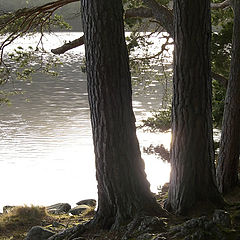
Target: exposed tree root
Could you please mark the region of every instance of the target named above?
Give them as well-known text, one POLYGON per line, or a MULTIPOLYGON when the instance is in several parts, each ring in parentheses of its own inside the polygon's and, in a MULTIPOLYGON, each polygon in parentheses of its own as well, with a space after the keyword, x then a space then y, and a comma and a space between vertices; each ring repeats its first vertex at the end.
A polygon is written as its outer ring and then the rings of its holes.
POLYGON ((87 239, 91 239, 94 235, 94 239, 102 239, 101 237, 102 235, 106 236, 107 235, 111 236, 111 239, 119 239, 126 240, 140 235, 145 233, 166 232, 166 224, 165 222, 166 218, 162 218, 154 216, 147 216, 143 214, 137 214, 134 219, 124 226, 117 226, 112 225, 111 229, 105 230, 101 228, 100 220, 96 218, 84 225, 79 225, 75 227, 68 229, 49 238, 48 240, 68 240, 87 239))

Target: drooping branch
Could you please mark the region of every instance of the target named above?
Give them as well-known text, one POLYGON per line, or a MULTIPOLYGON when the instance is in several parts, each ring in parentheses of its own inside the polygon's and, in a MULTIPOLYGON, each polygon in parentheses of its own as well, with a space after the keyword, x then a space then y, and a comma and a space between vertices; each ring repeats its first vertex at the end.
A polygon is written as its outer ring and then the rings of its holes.
POLYGON ((150 8, 142 7, 138 7, 140 8, 135 8, 127 9, 125 12, 125 19, 132 18, 152 18, 153 16, 152 10, 150 8))
POLYGON ((227 88, 228 83, 228 79, 227 79, 223 76, 217 73, 213 72, 212 71, 211 75, 213 79, 214 79, 222 85, 223 87, 227 88))
MULTIPOLYGON (((130 9, 125 10, 125 16, 124 14, 125 19, 132 18, 151 18, 156 20, 170 35, 171 36, 173 36, 173 18, 172 11, 163 6, 159 4, 153 0, 151 3, 152 8, 146 7, 142 7, 130 9)), ((53 53, 58 54, 62 54, 67 51, 79 46, 80 46, 85 43, 84 42, 83 37, 74 40, 73 41, 63 45, 63 46, 51 50, 53 53)))
POLYGON ((55 11, 60 8, 67 4, 79 1, 80 0, 60 0, 51 2, 38 7, 28 8, 21 9, 13 13, 5 14, 4 19, 0 23, 0 31, 7 32, 10 25, 12 28, 11 32, 0 44, 0 54, 1 56, 0 63, 2 62, 3 52, 4 48, 13 42, 17 38, 35 29, 39 29, 42 34, 44 26, 50 21, 50 19, 55 11))
POLYGON ((173 36, 173 14, 171 10, 158 3, 154 0, 143 0, 143 3, 150 9, 151 9, 153 16, 168 33, 172 36, 173 36))
MULTIPOLYGON (((154 0, 143 0, 144 4, 148 7, 143 7, 128 9, 125 12, 125 19, 132 18, 152 18, 156 20, 169 34, 169 35, 173 37, 173 14, 171 10, 161 5, 157 2, 154 0)), ((82 37, 80 38, 75 40, 58 48, 54 49, 52 49, 52 52, 56 54, 61 54, 73 48, 80 46, 80 45, 84 44, 82 37)), ((224 8, 230 6, 231 0, 225 0, 224 2, 218 3, 212 3, 210 8, 215 9, 224 8)))
MULTIPOLYGON (((77 2, 81 0, 58 0, 43 5, 38 7, 29 8, 21 9, 12 14, 6 15, 7 16, 6 20, 0 23, 0 31, 4 29, 8 25, 12 24, 21 19, 21 23, 17 29, 10 34, 8 36, 4 41, 0 43, 0 56, 1 54, 0 62, 1 64, 3 53, 3 49, 8 45, 12 43, 15 39, 33 29, 34 27, 40 29, 40 32, 42 32, 45 23, 50 20, 51 17, 56 10, 70 3, 77 2)), ((161 5, 155 0, 142 0, 146 7, 132 8, 134 9, 127 9, 125 12, 125 19, 130 18, 151 18, 155 20, 168 32, 171 37, 173 37, 173 14, 171 10, 161 5)), ((55 54, 60 54, 84 44, 84 35, 79 38, 65 44, 50 51, 55 54)), ((232 0, 226 0, 220 3, 211 3, 211 9, 223 9, 227 7, 231 6, 232 0)), ((227 79, 220 75, 212 72, 212 77, 221 83, 223 86, 227 86, 227 79)))
POLYGON ((232 4, 232 0, 225 0, 225 1, 218 3, 211 3, 211 9, 223 9, 231 6, 232 4))
MULTIPOLYGON (((44 23, 48 21, 52 15, 54 11, 61 7, 70 3, 77 2, 81 0, 59 0, 57 1, 51 2, 41 6, 28 9, 22 9, 14 13, 4 24, 0 25, 0 30, 7 25, 12 23, 21 18, 23 18, 23 24, 2 43, 1 42, 0 50, 2 50, 5 46, 9 45, 12 41, 21 35, 29 31, 35 25, 40 26, 40 32, 42 30, 44 23)), ((161 5, 155 0, 142 0, 147 7, 142 7, 130 9, 125 10, 125 18, 151 18, 155 20, 173 37, 173 15, 171 10, 161 5)), ((52 53, 57 54, 61 54, 76 47, 80 46, 84 44, 84 38, 80 37, 59 47, 55 49, 52 49, 52 53)), ((212 3, 211 6, 214 9, 220 8, 224 8, 230 5, 231 0, 226 0, 221 3, 212 3)))

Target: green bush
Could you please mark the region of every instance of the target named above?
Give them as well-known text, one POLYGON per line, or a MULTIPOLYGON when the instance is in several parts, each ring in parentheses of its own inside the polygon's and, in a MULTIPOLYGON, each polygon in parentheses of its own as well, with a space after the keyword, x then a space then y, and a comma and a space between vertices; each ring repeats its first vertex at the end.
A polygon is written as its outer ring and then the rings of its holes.
POLYGON ((146 119, 147 120, 142 120, 142 125, 140 125, 140 128, 144 128, 145 127, 149 129, 151 131, 159 131, 163 132, 169 130, 171 127, 171 107, 164 109, 156 110, 152 112, 152 116, 146 119))

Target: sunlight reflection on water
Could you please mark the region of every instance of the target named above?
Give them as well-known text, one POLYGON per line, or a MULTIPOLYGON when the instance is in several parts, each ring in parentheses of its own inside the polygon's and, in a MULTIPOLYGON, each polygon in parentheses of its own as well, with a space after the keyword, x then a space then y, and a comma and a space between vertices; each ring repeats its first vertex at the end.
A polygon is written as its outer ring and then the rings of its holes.
MULTIPOLYGON (((64 55, 61 59, 64 63, 59 69, 59 76, 55 78, 40 74, 35 74, 31 84, 25 84, 21 82, 15 82, 15 88, 21 88, 25 91, 25 95, 20 95, 12 97, 12 106, 1 106, 0 117, 0 169, 1 195, 0 206, 9 205, 31 204, 46 205, 62 202, 68 202, 73 205, 78 201, 85 198, 97 198, 94 157, 86 89, 86 77, 81 71, 79 62, 82 62, 83 46, 64 55)), ((147 177, 151 184, 152 191, 156 192, 159 185, 163 185, 169 178, 170 166, 152 155, 142 154, 145 161, 147 177)), ((159 106, 162 92, 154 84, 151 88, 156 88, 153 94, 141 96, 134 96, 133 106, 136 115, 137 123, 148 115, 150 110, 159 106)), ((171 133, 162 134, 150 133, 137 130, 141 149, 145 146, 163 144, 169 149, 171 133)), ((59 33, 56 37, 52 36, 47 38, 44 46, 47 50, 51 48, 52 42, 61 45, 62 41, 77 38, 81 33, 59 33)), ((25 39, 21 39, 15 43, 15 47, 19 45, 24 47, 37 42, 36 36, 25 39)))

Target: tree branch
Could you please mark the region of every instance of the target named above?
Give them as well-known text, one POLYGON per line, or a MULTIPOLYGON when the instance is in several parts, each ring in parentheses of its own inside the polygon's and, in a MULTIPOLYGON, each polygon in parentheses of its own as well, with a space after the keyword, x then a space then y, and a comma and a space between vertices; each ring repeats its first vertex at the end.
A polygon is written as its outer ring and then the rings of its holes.
POLYGON ((173 14, 171 10, 161 5, 154 0, 143 0, 143 2, 147 7, 151 9, 153 16, 160 24, 170 35, 171 36, 173 36, 174 31, 173 30, 173 14))
MULTIPOLYGON (((131 18, 152 18, 158 21, 161 26, 168 32, 171 37, 173 37, 173 14, 171 10, 161 5, 157 2, 154 0, 143 0, 143 3, 148 7, 142 7, 130 9, 125 10, 125 17, 126 19, 131 18)), ((56 54, 61 54, 73 48, 80 46, 85 43, 84 42, 83 37, 81 37, 60 47, 55 49, 52 49, 52 52, 56 54)), ((230 6, 231 4, 231 0, 226 0, 220 3, 211 3, 211 8, 214 9, 225 8, 230 6)), ((79 1, 77 0, 71 0, 74 1, 79 1)), ((68 1, 72 1, 70 0, 65 0, 68 1)))
POLYGON ((55 54, 62 54, 71 49, 75 48, 84 44, 84 36, 81 36, 81 37, 70 42, 66 43, 63 45, 55 49, 52 49, 51 52, 55 54))
MULTIPOLYGON (((20 28, 18 28, 7 37, 0 45, 0 65, 2 61, 3 49, 18 37, 27 32, 33 27, 40 26, 41 31, 43 30, 43 26, 46 21, 48 21, 55 10, 70 3, 81 1, 79 0, 58 0, 43 5, 38 7, 28 8, 18 10, 13 14, 9 14, 8 18, 4 23, 0 23, 0 30, 4 29, 7 25, 11 24, 20 19, 22 19, 22 23, 20 24, 20 28)), ((171 10, 161 5, 155 0, 143 0, 143 3, 148 7, 143 7, 132 9, 126 10, 125 14, 125 18, 134 18, 138 17, 143 18, 152 18, 158 21, 161 26, 167 31, 172 38, 174 33, 173 22, 173 14, 171 10)), ((70 42, 66 43, 60 47, 51 50, 52 53, 56 54, 60 54, 64 53, 69 50, 84 44, 84 36, 83 36, 70 42)), ((231 6, 232 0, 226 0, 220 3, 211 3, 211 9, 222 9, 231 6)), ((227 79, 220 75, 212 72, 212 77, 226 87, 227 85, 227 79)))
MULTIPOLYGON (((143 18, 152 18, 157 20, 160 24, 170 35, 171 36, 173 36, 173 16, 171 10, 168 9, 160 5, 154 0, 150 0, 152 8, 140 7, 139 8, 127 9, 125 12, 125 19, 132 18, 138 18, 136 17, 143 18)), ((69 50, 82 45, 83 43, 84 45, 84 41, 83 36, 79 38, 74 40, 73 41, 63 45, 63 46, 51 50, 52 53, 57 54, 62 54, 69 50)))
POLYGON ((231 6, 232 2, 232 0, 226 0, 220 3, 211 3, 211 9, 223 9, 231 6))
POLYGON ((57 9, 62 7, 70 3, 80 1, 78 0, 59 0, 57 1, 51 2, 38 7, 20 9, 13 13, 6 14, 3 19, 0 23, 0 31, 8 31, 8 27, 12 25, 15 27, 5 40, 0 43, 0 64, 2 63, 3 53, 4 48, 13 42, 17 38, 30 31, 34 29, 40 29, 41 32, 43 32, 43 28, 47 21, 49 22, 52 15, 57 9), (16 22, 20 24, 15 26, 16 22))
POLYGON ((227 88, 228 83, 228 79, 227 79, 221 75, 217 73, 213 72, 211 74, 212 78, 219 82, 223 87, 227 88))
POLYGON ((153 14, 151 9, 150 8, 140 7, 139 8, 135 8, 127 9, 125 12, 125 19, 132 18, 153 18, 153 14))

